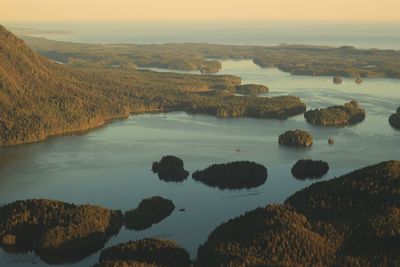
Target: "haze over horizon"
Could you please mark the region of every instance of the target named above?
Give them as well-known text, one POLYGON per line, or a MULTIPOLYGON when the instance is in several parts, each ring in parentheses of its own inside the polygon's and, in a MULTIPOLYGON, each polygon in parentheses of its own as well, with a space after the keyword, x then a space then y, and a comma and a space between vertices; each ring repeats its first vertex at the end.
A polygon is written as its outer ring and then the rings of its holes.
POLYGON ((345 0, 327 0, 322 2, 317 0, 262 0, 232 1, 224 0, 216 1, 208 0, 196 1, 172 0, 168 1, 158 0, 139 1, 121 0, 108 1, 100 0, 61 0, 57 1, 51 0, 37 0, 33 1, 19 0, 2 0, 2 6, 0 13, 1 22, 61 22, 84 21, 103 21, 107 22, 118 21, 229 21, 285 20, 304 21, 317 21, 386 22, 400 22, 400 17, 397 12, 400 8, 400 2, 396 0, 368 1, 356 0, 350 2, 345 0))

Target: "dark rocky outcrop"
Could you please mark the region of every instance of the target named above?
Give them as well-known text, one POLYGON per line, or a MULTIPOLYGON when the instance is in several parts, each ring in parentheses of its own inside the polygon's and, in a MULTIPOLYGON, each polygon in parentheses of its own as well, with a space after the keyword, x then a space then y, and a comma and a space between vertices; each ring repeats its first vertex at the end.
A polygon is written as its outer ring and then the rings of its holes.
POLYGON ((268 87, 264 85, 254 84, 246 84, 242 85, 237 85, 235 88, 235 92, 239 94, 250 95, 255 95, 263 93, 267 93, 269 90, 269 88, 268 87))
POLYGON ((389 118, 389 123, 393 128, 400 129, 400 107, 399 107, 396 112, 397 113, 392 114, 389 118))
POLYGON ((137 208, 132 210, 126 211, 124 217, 125 225, 128 229, 141 230, 149 228, 153 225, 160 222, 171 214, 175 208, 174 203, 170 200, 157 196, 155 196, 150 198, 142 200, 139 204, 137 208))
POLYGON ((220 189, 235 189, 256 187, 264 184, 268 176, 267 168, 260 164, 254 162, 246 161, 237 161, 220 164, 214 164, 210 166, 203 170, 198 170, 192 174, 193 179, 200 181, 205 184, 212 187, 217 187, 220 189))
POLYGON ((383 266, 397 266, 400 262, 400 161, 388 161, 360 169, 332 180, 316 183, 296 193, 287 199, 284 205, 272 205, 254 210, 220 225, 209 235, 207 242, 200 247, 198 253, 198 266, 383 266))
POLYGON ((342 106, 333 106, 323 109, 316 109, 305 112, 304 116, 307 122, 318 125, 325 126, 331 126, 335 125, 338 126, 342 126, 356 124, 361 122, 365 119, 366 115, 365 110, 360 107, 357 101, 350 101, 352 102, 346 103, 342 106))
POLYGON ((76 205, 58 201, 39 199, 30 199, 32 200, 17 201, 0 208, 0 239, 4 245, 13 245, 18 249, 32 249, 45 259, 49 254, 53 257, 60 256, 59 261, 64 261, 69 262, 79 260, 101 248, 110 237, 118 232, 123 222, 122 212, 111 210, 102 207, 89 205, 76 205))
POLYGON ((187 267, 191 266, 189 255, 185 250, 181 248, 173 241, 154 239, 144 239, 136 241, 132 241, 114 246, 101 251, 99 263, 95 266, 100 267, 122 266, 143 267, 187 267))
POLYGON ((168 182, 172 181, 175 182, 179 182, 183 181, 188 177, 189 173, 184 169, 184 165, 183 160, 177 157, 170 155, 169 155, 162 157, 162 159, 158 162, 153 162, 152 167, 152 172, 157 173, 160 179, 168 182))
POLYGON ((293 130, 287 131, 279 136, 278 141, 280 145, 295 146, 302 146, 306 147, 312 145, 313 143, 313 136, 309 133, 303 130, 295 129, 297 130, 293 130))
POLYGON ((333 83, 336 84, 341 84, 342 82, 342 78, 337 76, 336 75, 333 79, 333 83))
POLYGON ((292 173, 295 178, 303 180, 308 178, 315 179, 321 178, 323 176, 328 172, 329 168, 329 166, 327 162, 319 160, 316 161, 312 160, 306 160, 302 159, 304 160, 298 160, 294 165, 291 170, 292 173))

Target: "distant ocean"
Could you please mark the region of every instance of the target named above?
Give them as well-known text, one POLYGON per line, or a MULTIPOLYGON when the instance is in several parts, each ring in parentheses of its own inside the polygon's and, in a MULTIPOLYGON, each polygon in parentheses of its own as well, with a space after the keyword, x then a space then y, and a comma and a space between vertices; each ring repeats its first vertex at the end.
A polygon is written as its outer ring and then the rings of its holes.
POLYGON ((19 35, 30 35, 65 41, 93 43, 135 43, 140 44, 182 42, 202 42, 223 44, 276 45, 284 43, 289 44, 307 44, 336 46, 351 45, 359 48, 400 49, 400 23, 327 23, 283 22, 272 21, 268 22, 248 22, 244 23, 234 22, 214 22, 201 23, 189 22, 156 22, 146 23, 142 22, 110 23, 51 23, 9 23, 4 25, 19 35))

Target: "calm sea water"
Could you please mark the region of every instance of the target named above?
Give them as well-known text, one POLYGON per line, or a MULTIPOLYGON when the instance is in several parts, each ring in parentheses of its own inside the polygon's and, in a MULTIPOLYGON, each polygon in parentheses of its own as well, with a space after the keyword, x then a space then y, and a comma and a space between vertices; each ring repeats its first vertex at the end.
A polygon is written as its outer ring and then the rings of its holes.
POLYGON ((171 22, 103 23, 53 23, 49 24, 31 23, 9 23, 4 25, 18 34, 25 34, 66 41, 98 43, 146 43, 191 42, 203 42, 225 44, 274 45, 283 43, 294 44, 306 44, 340 46, 345 45, 352 45, 359 48, 400 49, 400 23, 355 23, 303 22, 265 21, 263 22, 209 22, 205 23, 197 22, 171 22))
MULTIPOLYGON (((367 117, 364 122, 355 126, 340 128, 317 127, 306 123, 302 115, 284 121, 243 118, 220 119, 204 115, 189 115, 183 112, 176 112, 165 114, 149 114, 133 116, 126 120, 116 121, 103 128, 94 130, 83 136, 68 136, 52 138, 44 142, 0 149, 0 203, 7 203, 15 200, 29 198, 52 198, 79 204, 88 203, 102 205, 106 207, 125 210, 136 207, 140 200, 156 194, 173 200, 177 208, 167 219, 147 230, 141 231, 131 231, 123 229, 107 243, 106 247, 125 241, 148 237, 160 237, 175 240, 195 258, 198 246, 206 240, 210 232, 221 223, 244 212, 269 203, 280 203, 293 193, 313 182, 293 179, 290 170, 296 160, 306 158, 327 160, 331 168, 323 181, 367 165, 390 159, 400 159, 400 132, 391 128, 387 121, 389 116, 400 104, 400 81, 389 79, 365 79, 363 84, 357 86, 352 79, 345 79, 342 85, 334 85, 330 77, 291 76, 276 69, 261 69, 250 61, 224 61, 222 73, 240 75, 245 83, 262 83, 271 87, 268 96, 287 94, 300 96, 309 108, 322 107, 357 99, 367 112, 367 117), (168 183, 161 181, 150 170, 152 162, 167 154, 177 155, 185 161, 185 168, 192 172, 212 164, 236 160, 252 160, 263 164, 268 168, 269 176, 265 184, 251 190, 221 190, 204 185, 189 178, 182 183, 168 183), (277 136, 288 129, 305 129, 314 135, 315 143, 311 148, 303 149, 287 148, 278 145, 277 136), (337 141, 331 147, 326 141, 331 136, 337 141), (178 208, 185 208, 186 212, 179 212, 178 208)), ((0 266, 25 266, 35 262, 37 266, 48 266, 32 253, 18 255, 6 253, 0 250, 0 266)), ((98 252, 73 266, 88 266, 98 261, 98 252)))

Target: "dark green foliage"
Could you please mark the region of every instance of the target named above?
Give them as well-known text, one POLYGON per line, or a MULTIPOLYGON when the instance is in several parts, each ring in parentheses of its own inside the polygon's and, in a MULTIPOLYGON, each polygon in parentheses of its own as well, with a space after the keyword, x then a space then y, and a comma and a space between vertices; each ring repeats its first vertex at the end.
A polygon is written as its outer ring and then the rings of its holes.
POLYGON ((93 267, 162 267, 162 266, 150 263, 139 262, 134 260, 120 260, 106 261, 106 260, 94 265, 93 267))
POLYGON ((175 208, 175 206, 172 201, 158 196, 155 196, 150 198, 142 200, 139 204, 137 208, 129 211, 125 212, 124 218, 125 222, 125 226, 129 229, 139 230, 143 230, 149 228, 154 224, 156 224, 160 222, 171 214, 175 208))
POLYGON ((284 202, 294 207, 299 212, 307 216, 312 223, 315 230, 336 244, 338 248, 338 253, 351 257, 355 257, 356 262, 368 261, 368 266, 384 265, 385 262, 398 262, 400 258, 399 242, 400 238, 399 222, 400 194, 400 161, 388 161, 367 167, 329 181, 314 184, 307 188, 296 193, 284 202))
POLYGON ((287 131, 279 136, 278 141, 279 145, 296 146, 302 146, 306 147, 312 145, 313 143, 313 136, 309 133, 303 130, 295 129, 297 130, 293 130, 287 131))
POLYGON ((267 179, 268 175, 267 168, 260 164, 254 162, 246 161, 238 161, 234 162, 230 162, 221 164, 214 164, 210 166, 203 170, 198 170, 192 174, 193 179, 200 181, 208 186, 217 187, 221 189, 235 189, 256 187, 264 184, 267 179))
POLYGON ((336 84, 341 84, 342 82, 342 78, 337 76, 336 75, 333 79, 333 83, 336 84))
POLYGON ((233 266, 238 267, 255 266, 323 266, 324 260, 331 257, 334 253, 333 246, 324 238, 312 230, 311 226, 306 217, 295 212, 292 208, 282 205, 269 205, 264 208, 259 208, 233 219, 217 227, 209 236, 205 244, 201 245, 198 250, 197 266, 233 266))
POLYGON ((300 212, 306 215, 321 218, 338 218, 360 216, 367 216, 386 207, 400 207, 400 161, 388 161, 367 167, 328 181, 316 183, 307 188, 296 193, 284 202, 294 206, 300 212))
POLYGON ((325 175, 328 171, 329 170, 329 166, 327 162, 319 160, 316 161, 312 160, 298 160, 291 169, 292 175, 298 179, 305 180, 303 179, 309 178, 313 179, 320 178, 325 175))
POLYGON ((393 128, 400 129, 400 107, 399 107, 396 112, 397 113, 392 114, 389 118, 389 123, 393 128))
POLYGON ((110 237, 118 232, 123 222, 122 213, 97 206, 87 205, 78 206, 58 201, 38 199, 40 200, 31 200, 19 201, 0 207, 0 240, 7 235, 12 235, 16 237, 16 243, 15 245, 17 249, 34 249, 42 258, 46 259, 50 254, 52 257, 59 256, 55 261, 68 262, 79 260, 101 248, 110 237))
POLYGON ((365 119, 366 115, 365 110, 360 107, 357 101, 352 101, 343 105, 345 106, 333 106, 323 109, 318 109, 310 110, 304 113, 304 116, 307 122, 318 125, 325 126, 330 126, 335 125, 340 126, 356 124, 361 122, 365 119))
POLYGON ((246 97, 228 96, 224 97, 203 99, 204 103, 197 102, 197 99, 192 98, 192 105, 189 111, 196 113, 201 113, 215 115, 222 118, 227 117, 242 117, 269 118, 286 119, 291 116, 302 114, 306 108, 304 103, 302 103, 298 97, 290 96, 284 96, 268 98, 266 97, 258 98, 260 97, 246 97))
POLYGON ((400 262, 400 161, 388 161, 367 167, 328 181, 316 183, 294 194, 285 201, 285 205, 272 205, 254 210, 220 225, 211 233, 206 242, 198 250, 198 266, 383 266, 397 266, 400 262))
POLYGON ((266 93, 270 90, 269 89, 268 87, 264 85, 252 84, 246 84, 242 85, 237 85, 235 88, 235 92, 239 94, 250 95, 257 95, 262 93, 266 93))
POLYGON ((101 252, 99 263, 95 266, 102 267, 115 266, 152 267, 191 267, 191 262, 188 253, 183 249, 179 247, 176 243, 172 241, 146 238, 148 239, 145 239, 123 243, 106 249, 101 252))
POLYGON ((153 162, 152 167, 152 172, 157 173, 160 179, 166 181, 180 182, 184 180, 188 177, 189 173, 184 169, 184 165, 183 160, 177 157, 170 155, 166 155, 168 156, 163 156, 161 160, 158 162, 153 162))

